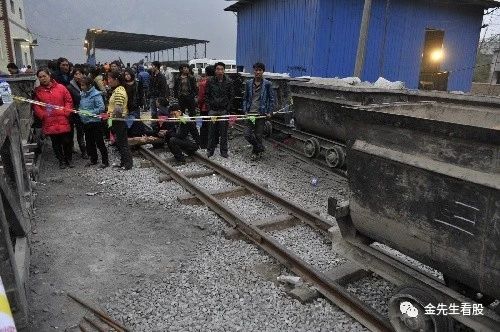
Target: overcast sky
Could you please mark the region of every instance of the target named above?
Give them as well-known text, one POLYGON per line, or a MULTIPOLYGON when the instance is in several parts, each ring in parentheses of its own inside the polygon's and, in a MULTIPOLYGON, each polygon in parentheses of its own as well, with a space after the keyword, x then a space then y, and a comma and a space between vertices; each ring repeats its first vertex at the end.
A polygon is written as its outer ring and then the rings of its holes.
MULTIPOLYGON (((99 28, 119 31, 208 40, 207 55, 210 58, 235 59, 236 49, 236 16, 231 12, 222 11, 232 3, 222 0, 76 0, 24 0, 26 20, 29 28, 40 45, 35 50, 35 57, 42 59, 51 59, 63 56, 75 63, 80 63, 86 60, 83 48, 83 43, 87 28, 99 28)), ((104 51, 96 50, 97 61, 104 62, 116 59, 118 55, 126 62, 136 62, 144 57, 144 53, 129 53, 104 51)), ((190 49, 190 54, 194 54, 194 49, 190 49)), ((181 52, 185 58, 185 49, 181 52)))
MULTIPOLYGON (((37 58, 46 58, 50 59, 64 56, 76 63, 85 61, 83 42, 87 28, 100 28, 110 30, 209 40, 207 51, 208 58, 235 59, 236 47, 236 17, 234 13, 222 11, 232 3, 222 0, 61 0, 24 0, 26 19, 29 28, 33 33, 39 44, 35 51, 37 58)), ((97 50, 97 61, 104 62, 112 60, 119 56, 126 62, 135 62, 143 58, 145 54, 116 52, 97 50)), ((482 29, 481 38, 500 33, 500 10, 496 10, 492 15, 485 16, 483 22, 490 25, 487 29, 482 29)), ((185 49, 181 52, 185 56, 185 49)), ((190 54, 195 50, 191 49, 190 54)))

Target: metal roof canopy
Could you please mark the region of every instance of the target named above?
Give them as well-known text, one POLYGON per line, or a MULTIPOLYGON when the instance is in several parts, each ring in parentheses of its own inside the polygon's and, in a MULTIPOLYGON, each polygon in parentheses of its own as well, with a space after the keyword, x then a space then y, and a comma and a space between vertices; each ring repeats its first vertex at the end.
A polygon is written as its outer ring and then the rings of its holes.
POLYGON ((91 48, 144 53, 148 53, 200 44, 205 44, 210 41, 193 39, 161 36, 142 34, 122 32, 99 29, 87 29, 85 40, 89 51, 91 48))
MULTIPOLYGON (((437 4, 441 3, 443 4, 464 5, 479 6, 483 8, 489 8, 500 7, 500 2, 493 0, 437 0, 433 2, 437 4)), ((224 9, 226 11, 230 11, 237 12, 244 7, 249 4, 256 2, 256 0, 240 0, 235 3, 224 9)), ((228 1, 236 1, 234 0, 225 0, 228 1)))

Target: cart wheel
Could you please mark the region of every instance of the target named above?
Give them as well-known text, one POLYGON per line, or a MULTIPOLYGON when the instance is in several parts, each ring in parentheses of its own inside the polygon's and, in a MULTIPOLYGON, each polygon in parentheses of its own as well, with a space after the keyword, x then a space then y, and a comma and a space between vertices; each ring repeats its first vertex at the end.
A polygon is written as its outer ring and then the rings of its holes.
POLYGON ((397 332, 438 332, 449 331, 449 320, 447 316, 429 315, 425 315, 425 307, 430 303, 437 307, 438 302, 431 294, 418 288, 408 286, 400 289, 389 301, 389 320, 397 332), (406 314, 401 311, 405 309, 406 314))
POLYGON ((264 133, 264 137, 270 137, 272 133, 273 129, 272 122, 270 121, 265 121, 264 133))
POLYGON ((314 158, 319 155, 320 149, 320 145, 319 141, 315 138, 309 138, 304 144, 304 154, 309 158, 314 158))
POLYGON ((332 168, 340 168, 344 165, 345 159, 345 153, 343 148, 338 146, 334 146, 334 147, 327 149, 326 153, 325 154, 325 160, 328 166, 332 168))

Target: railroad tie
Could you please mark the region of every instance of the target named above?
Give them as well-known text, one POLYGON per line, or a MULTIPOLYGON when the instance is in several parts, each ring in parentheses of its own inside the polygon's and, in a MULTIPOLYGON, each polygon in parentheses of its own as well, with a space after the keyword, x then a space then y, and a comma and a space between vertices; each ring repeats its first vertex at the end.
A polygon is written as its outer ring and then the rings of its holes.
MULTIPOLYGON (((208 191, 211 195, 218 199, 235 198, 251 194, 245 187, 239 186, 235 186, 231 187, 214 190, 208 191)), ((201 205, 203 204, 195 195, 189 194, 181 196, 176 197, 180 203, 187 205, 201 205)), ((260 185, 267 188, 267 184, 262 184, 260 185)))
MULTIPOLYGON (((186 172, 181 173, 188 178, 199 178, 209 176, 216 174, 216 172, 212 170, 204 170, 200 171, 196 171, 186 172)), ((172 176, 168 174, 163 174, 159 176, 159 183, 160 183, 173 180, 172 176)))
POLYGON ((351 261, 349 261, 339 266, 325 272, 326 275, 339 284, 344 286, 348 284, 352 283, 369 276, 372 272, 368 270, 364 269, 359 265, 351 261))
MULTIPOLYGON (((277 215, 264 219, 252 221, 252 225, 253 225, 264 231, 278 231, 297 226, 297 225, 301 224, 301 220, 290 214, 286 213, 277 215)), ((310 211, 319 215, 321 211, 317 210, 310 211)))

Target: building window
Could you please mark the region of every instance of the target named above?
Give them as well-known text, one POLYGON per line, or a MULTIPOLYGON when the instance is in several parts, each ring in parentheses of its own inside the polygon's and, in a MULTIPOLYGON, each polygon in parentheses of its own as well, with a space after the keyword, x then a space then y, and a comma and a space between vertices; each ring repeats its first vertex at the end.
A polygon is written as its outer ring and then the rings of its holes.
POLYGON ((25 65, 29 64, 28 59, 28 57, 27 52, 24 52, 24 58, 25 62, 24 65, 25 65))
POLYGON ((15 14, 15 11, 14 2, 15 1, 11 0, 10 1, 11 12, 15 14))
POLYGON ((19 8, 19 16, 21 20, 23 19, 22 10, 23 9, 19 8))

